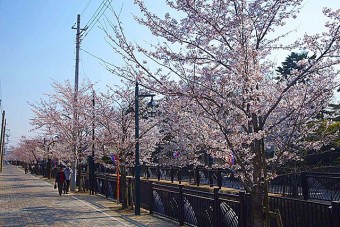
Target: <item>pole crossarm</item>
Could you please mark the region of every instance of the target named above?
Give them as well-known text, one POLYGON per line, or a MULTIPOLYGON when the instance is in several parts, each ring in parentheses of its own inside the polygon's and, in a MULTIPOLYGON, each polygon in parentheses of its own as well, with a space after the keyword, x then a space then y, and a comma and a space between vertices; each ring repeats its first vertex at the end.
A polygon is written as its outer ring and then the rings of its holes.
POLYGON ((138 94, 138 97, 153 97, 156 95, 152 94, 138 94))

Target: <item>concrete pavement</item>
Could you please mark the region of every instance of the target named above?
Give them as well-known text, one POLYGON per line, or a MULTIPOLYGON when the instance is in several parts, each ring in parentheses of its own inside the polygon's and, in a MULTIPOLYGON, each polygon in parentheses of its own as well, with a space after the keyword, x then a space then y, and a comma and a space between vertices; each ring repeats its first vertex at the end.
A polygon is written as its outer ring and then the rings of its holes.
POLYGON ((65 195, 59 196, 58 191, 53 188, 53 183, 34 175, 28 174, 24 174, 23 170, 15 166, 9 165, 4 165, 3 171, 0 175, 0 226, 163 226, 169 227, 172 226, 178 226, 178 224, 166 219, 150 215, 144 210, 140 216, 136 216, 131 212, 116 212, 117 206, 114 202, 100 196, 81 193, 72 193, 65 195))

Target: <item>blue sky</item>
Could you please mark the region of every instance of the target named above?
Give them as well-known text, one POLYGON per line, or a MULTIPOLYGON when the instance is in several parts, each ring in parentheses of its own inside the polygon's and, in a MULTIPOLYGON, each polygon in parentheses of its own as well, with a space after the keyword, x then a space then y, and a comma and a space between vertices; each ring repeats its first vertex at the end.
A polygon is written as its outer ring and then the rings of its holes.
MULTIPOLYGON (((31 108, 28 103, 35 103, 47 93, 52 91, 50 86, 53 79, 61 82, 67 80, 74 81, 75 49, 75 37, 76 31, 70 28, 75 24, 77 15, 83 12, 88 0, 60 0, 56 1, 48 0, 0 0, 0 73, 2 109, 6 111, 6 115, 10 137, 10 143, 15 144, 22 135, 33 135, 28 132, 31 128, 28 121, 32 116, 31 108)), ((116 83, 117 79, 105 70, 96 59, 82 52, 80 64, 80 81, 87 77, 94 81, 98 81, 100 86, 116 83)), ((114 61, 115 59, 105 41, 103 32, 95 26, 83 41, 82 48, 102 57, 114 61)), ((92 0, 81 17, 81 25, 85 25, 102 1, 92 0)), ((129 6, 125 3, 124 8, 129 6)))
MULTIPOLYGON (((81 14, 81 25, 85 25, 102 1, 99 0, 0 0, 0 86, 1 109, 6 111, 6 115, 10 137, 10 144, 15 145, 23 135, 34 135, 30 131, 29 120, 32 116, 31 107, 27 104, 38 102, 47 92, 52 92, 51 85, 52 79, 61 82, 67 80, 74 81, 75 49, 75 30, 70 28, 75 24, 77 14, 81 14), (83 12, 88 2, 89 4, 85 11, 83 12)), ((312 33, 321 32, 323 21, 321 12, 322 6, 328 6, 334 8, 340 8, 340 0, 308 0, 299 19, 295 21, 292 28, 298 28, 297 37, 305 32, 312 33)), ((99 61, 85 53, 81 51, 80 72, 80 81, 86 78, 98 82, 98 86, 118 84, 120 79, 106 71, 99 61)), ((119 57, 115 55, 105 41, 103 32, 96 25, 82 42, 82 48, 111 62, 119 62, 119 57)), ((136 7, 132 4, 132 0, 112 0, 112 6, 119 11, 124 1, 122 18, 125 23, 126 31, 132 40, 147 40, 151 38, 142 30, 136 32, 139 25, 131 21, 131 12, 137 13, 136 7)), ((158 12, 165 13, 160 0, 145 0, 158 12)), ((285 57, 275 56, 279 59, 285 57)))

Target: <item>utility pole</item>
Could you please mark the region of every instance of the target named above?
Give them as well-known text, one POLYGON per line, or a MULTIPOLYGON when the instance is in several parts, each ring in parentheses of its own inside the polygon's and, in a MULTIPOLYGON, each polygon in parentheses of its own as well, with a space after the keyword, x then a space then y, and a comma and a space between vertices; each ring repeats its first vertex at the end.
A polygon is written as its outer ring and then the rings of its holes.
POLYGON ((77 99, 78 86, 79 72, 79 60, 80 42, 80 14, 78 14, 77 17, 77 27, 73 29, 75 29, 77 30, 76 37, 76 55, 75 72, 75 99, 77 99))
POLYGON ((88 156, 89 175, 90 187, 90 195, 92 194, 93 196, 94 192, 94 188, 95 183, 94 174, 94 164, 95 146, 95 93, 93 89, 92 93, 93 97, 92 102, 92 108, 93 112, 92 121, 92 156, 88 156))
POLYGON ((77 165, 78 151, 78 139, 79 134, 78 130, 77 121, 78 116, 77 111, 77 102, 79 74, 79 61, 80 41, 80 35, 81 31, 80 26, 80 13, 79 15, 78 13, 77 18, 76 28, 72 27, 72 29, 76 29, 77 33, 76 34, 76 48, 75 77, 74 98, 73 128, 74 138, 74 160, 72 164, 72 170, 73 170, 71 178, 70 191, 74 192, 76 188, 77 165))
POLYGON ((93 89, 93 95, 92 93, 93 97, 92 102, 93 112, 92 127, 92 156, 94 159, 95 147, 95 93, 93 89))
POLYGON ((1 147, 2 145, 1 156, 1 172, 2 172, 4 160, 3 160, 4 158, 5 144, 6 128, 6 117, 4 120, 3 132, 2 143, 1 147))
POLYGON ((6 122, 5 115, 5 111, 3 111, 2 114, 1 132, 0 139, 0 172, 2 172, 3 166, 4 149, 5 138, 6 122))

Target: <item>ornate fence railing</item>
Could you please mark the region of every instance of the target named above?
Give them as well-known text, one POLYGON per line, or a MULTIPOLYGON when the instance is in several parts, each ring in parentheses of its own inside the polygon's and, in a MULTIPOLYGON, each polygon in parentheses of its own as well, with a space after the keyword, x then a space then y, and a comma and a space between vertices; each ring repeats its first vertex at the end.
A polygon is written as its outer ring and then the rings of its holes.
MULTIPOLYGON (((307 172, 305 173, 299 173, 283 174, 273 179, 269 183, 269 192, 276 194, 285 195, 298 198, 302 196, 305 200, 312 199, 330 201, 340 201, 340 173, 307 172)), ((244 187, 241 181, 233 175, 233 171, 229 169, 210 169, 202 167, 196 167, 192 168, 186 167, 181 168, 177 167, 146 166, 141 166, 141 176, 147 179, 153 179, 171 181, 172 183, 177 182, 180 184, 183 182, 198 186, 203 185, 208 185, 212 187, 216 186, 220 188, 225 187, 243 190, 244 187)), ((87 191, 90 186, 90 180, 88 171, 77 176, 77 186, 83 191, 87 191)), ((30 168, 31 174, 46 175, 45 166, 34 165, 36 166, 30 168)), ((96 169, 98 173, 106 173, 115 174, 114 170, 106 168, 97 164, 96 169)), ((134 167, 126 167, 127 175, 132 177, 134 174, 134 167)), ((56 168, 51 170, 50 176, 54 178, 57 170, 56 168)), ((16 165, 20 165, 24 166, 26 164, 17 161, 12 163, 16 165)))
MULTIPOLYGON (((334 202, 331 206, 328 204, 302 200, 284 197, 269 197, 269 205, 272 210, 278 209, 280 211, 282 220, 284 226, 295 227, 306 226, 316 226, 331 227, 340 226, 339 218, 340 218, 339 208, 340 203, 334 202)), ((271 226, 276 226, 275 220, 272 220, 271 226)))
MULTIPOLYGON (((141 207, 148 210, 152 213, 166 217, 176 221, 181 225, 198 226, 244 226, 248 227, 252 226, 251 219, 251 204, 250 195, 241 191, 237 194, 228 194, 216 187, 212 188, 205 188, 188 185, 178 184, 171 184, 164 181, 155 182, 155 180, 141 179, 141 207)), ((335 227, 340 226, 340 202, 325 203, 295 199, 286 197, 269 196, 270 211, 278 209, 280 212, 282 221, 284 226, 301 227, 306 226, 314 226, 335 227)), ((106 174, 96 174, 96 193, 101 194, 109 198, 116 199, 117 177, 106 174)), ((133 190, 128 195, 128 201, 134 201, 133 194, 133 190)), ((277 219, 271 219, 271 226, 277 227, 277 219)), ((134 188, 134 179, 129 177, 131 185, 132 189, 134 188)))
MULTIPOLYGON (((123 195, 122 194, 122 185, 117 182, 117 176, 115 176, 111 174, 104 174, 96 173, 94 177, 94 193, 100 194, 106 196, 104 197, 116 200, 118 195, 120 199, 120 202, 122 202, 123 195), (118 185, 120 185, 119 188, 118 190, 118 185)), ((126 185, 127 201, 128 204, 132 204, 134 200, 132 190, 132 179, 131 177, 127 177, 126 185)), ((90 188, 86 189, 90 191, 90 188)), ((142 187, 141 190, 145 190, 142 187)), ((143 192, 146 193, 148 192, 143 192)))
POLYGON ((296 197, 301 196, 303 195, 303 191, 302 188, 303 188, 301 176, 300 174, 285 174, 277 177, 273 179, 269 182, 269 192, 271 193, 285 195, 296 197))
MULTIPOLYGON (((314 199, 330 201, 340 200, 340 173, 294 173, 290 174, 283 174, 273 179, 269 183, 269 193, 284 195, 295 197, 302 197, 305 199, 314 199)), ((235 177, 232 171, 228 169, 209 169, 198 167, 190 169, 188 168, 169 167, 165 168, 158 166, 142 166, 142 176, 147 179, 167 180, 167 181, 182 183, 183 181, 196 186, 203 185, 208 185, 212 187, 216 186, 220 188, 223 187, 233 188, 243 190, 244 188, 243 184, 239 179, 235 177)), ((129 173, 134 174, 133 168, 128 168, 129 173)))
POLYGON ((286 195, 294 197, 300 197, 302 196, 305 200, 312 199, 328 201, 340 201, 340 173, 326 173, 314 172, 305 173, 287 174, 277 177, 270 181, 269 188, 269 192, 276 194, 286 195))
POLYGON ((303 190, 304 199, 314 199, 332 201, 340 201, 340 173, 303 173, 302 176, 303 186, 305 186, 301 189, 303 190))

